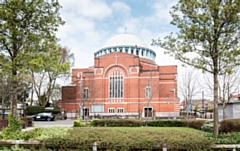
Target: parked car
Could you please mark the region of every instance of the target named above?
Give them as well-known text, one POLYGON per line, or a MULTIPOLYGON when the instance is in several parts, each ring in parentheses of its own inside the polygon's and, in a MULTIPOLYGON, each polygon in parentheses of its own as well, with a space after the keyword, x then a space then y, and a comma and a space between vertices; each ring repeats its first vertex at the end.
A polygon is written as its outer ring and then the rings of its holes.
MULTIPOLYGON (((8 117, 10 113, 8 112, 3 113, 5 114, 1 113, 0 112, 0 117, 4 117, 2 116, 7 117, 8 117)), ((18 117, 22 117, 22 114, 18 113, 17 114, 18 117)))
POLYGON ((39 113, 35 115, 32 116, 33 120, 36 121, 44 120, 47 121, 54 121, 55 119, 55 115, 53 113, 49 113, 43 112, 45 113, 39 113))

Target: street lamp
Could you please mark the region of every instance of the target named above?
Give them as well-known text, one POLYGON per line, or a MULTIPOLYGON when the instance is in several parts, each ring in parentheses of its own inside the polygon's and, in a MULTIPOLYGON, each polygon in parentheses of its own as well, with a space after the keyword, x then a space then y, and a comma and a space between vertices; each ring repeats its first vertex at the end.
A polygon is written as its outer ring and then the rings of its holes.
POLYGON ((82 119, 82 79, 81 77, 80 86, 80 113, 79 111, 80 115, 80 119, 82 119))
POLYGON ((174 120, 176 120, 176 109, 175 105, 176 99, 176 93, 175 95, 176 92, 174 88, 172 88, 171 87, 170 92, 174 92, 174 120))
POLYGON ((203 114, 205 109, 204 106, 204 90, 202 90, 202 114, 203 114))
POLYGON ((80 105, 79 103, 80 107, 79 115, 80 113, 79 118, 82 119, 82 113, 83 115, 82 110, 83 106, 82 99, 82 75, 80 72, 78 75, 78 78, 80 78, 80 105))

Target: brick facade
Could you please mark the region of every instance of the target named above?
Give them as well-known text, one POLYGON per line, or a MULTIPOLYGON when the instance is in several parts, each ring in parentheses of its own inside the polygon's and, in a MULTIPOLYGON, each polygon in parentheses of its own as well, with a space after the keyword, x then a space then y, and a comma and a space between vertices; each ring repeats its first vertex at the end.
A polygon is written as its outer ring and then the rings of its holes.
POLYGON ((67 112, 76 112, 81 106, 82 110, 81 115, 85 116, 94 114, 109 115, 136 115, 140 112, 142 113, 142 117, 149 116, 145 114, 146 108, 151 111, 156 110, 156 117, 167 116, 173 116, 174 112, 174 103, 175 105, 175 113, 179 116, 179 100, 177 96, 177 66, 159 66, 151 59, 140 57, 145 54, 143 49, 140 56, 137 46, 134 47, 136 54, 125 53, 118 50, 101 55, 94 55, 94 66, 89 68, 79 68, 72 69, 72 78, 71 85, 62 87, 62 99, 59 104, 60 108, 67 110, 67 112), (170 89, 174 89, 176 92, 170 92, 170 89), (148 92, 147 88, 151 88, 148 92), (175 101, 173 100, 176 94, 175 101))

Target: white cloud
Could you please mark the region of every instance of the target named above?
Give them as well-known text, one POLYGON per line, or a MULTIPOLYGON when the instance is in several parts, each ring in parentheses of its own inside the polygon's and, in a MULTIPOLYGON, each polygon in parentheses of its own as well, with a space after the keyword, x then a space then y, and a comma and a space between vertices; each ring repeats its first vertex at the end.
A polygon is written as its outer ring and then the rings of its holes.
POLYGON ((60 0, 60 4, 63 6, 63 10, 67 11, 69 13, 74 13, 76 17, 77 16, 80 16, 89 18, 94 19, 100 20, 105 18, 111 15, 112 13, 111 9, 108 6, 104 1, 100 0, 60 0))
POLYGON ((160 1, 159 1, 153 4, 152 7, 154 9, 155 13, 153 17, 156 18, 154 19, 160 23, 167 24, 169 24, 169 23, 172 19, 172 18, 169 12, 170 12, 171 7, 177 3, 177 1, 175 0, 169 0, 164 2, 160 1))
POLYGON ((131 11, 131 8, 126 4, 122 2, 116 1, 117 2, 113 2, 111 6, 112 6, 112 8, 113 12, 115 12, 119 14, 117 15, 121 15, 126 17, 130 15, 131 11))
POLYGON ((120 33, 124 33, 126 26, 127 30, 127 33, 135 35, 139 37, 145 41, 157 54, 156 63, 163 65, 172 64, 174 59, 167 56, 163 54, 163 51, 159 50, 160 48, 155 47, 151 47, 152 39, 155 39, 168 33, 168 31, 160 31, 159 28, 162 29, 161 22, 158 20, 165 20, 169 17, 162 17, 168 13, 172 1, 162 4, 163 2, 155 3, 149 7, 149 10, 153 10, 152 13, 148 13, 148 15, 145 15, 144 12, 137 17, 132 14, 134 9, 138 9, 139 8, 130 7, 130 3, 126 2, 125 3, 120 0, 109 3, 105 1, 101 0, 60 0, 60 3, 63 7, 61 11, 61 17, 67 22, 64 26, 59 29, 57 35, 61 40, 60 45, 69 47, 75 56, 75 67, 82 68, 92 66, 94 63, 94 52, 101 48, 105 42, 113 36, 120 33), (158 29, 157 32, 154 28, 158 29))

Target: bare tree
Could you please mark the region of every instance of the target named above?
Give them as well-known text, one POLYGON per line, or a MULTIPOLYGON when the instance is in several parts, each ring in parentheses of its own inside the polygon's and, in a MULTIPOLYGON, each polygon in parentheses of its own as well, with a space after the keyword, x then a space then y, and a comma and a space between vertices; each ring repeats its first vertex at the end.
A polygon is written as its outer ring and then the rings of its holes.
POLYGON ((159 84, 159 76, 158 74, 154 74, 154 73, 158 73, 157 70, 152 69, 146 72, 150 73, 149 74, 149 76, 145 78, 147 79, 143 81, 144 83, 140 85, 145 89, 142 89, 142 91, 145 96, 146 101, 147 109, 148 110, 144 111, 145 116, 148 118, 149 116, 152 117, 152 111, 150 111, 150 103, 154 97, 158 97, 155 95, 160 91, 161 87, 159 84))
POLYGON ((192 99, 198 95, 202 88, 202 82, 198 79, 200 79, 200 75, 198 70, 197 70, 192 67, 186 67, 184 71, 180 74, 179 87, 179 92, 181 96, 182 94, 183 99, 186 103, 187 107, 187 117, 188 119, 189 109, 190 108, 192 108, 192 99))
POLYGON ((84 73, 84 77, 85 76, 83 80, 83 98, 82 98, 84 101, 84 106, 87 106, 88 108, 89 109, 83 110, 87 113, 83 113, 84 117, 86 118, 86 122, 87 122, 90 110, 91 104, 95 98, 96 98, 99 93, 100 85, 97 85, 95 81, 93 72, 87 72, 89 73, 84 73))
POLYGON ((62 90, 60 84, 56 84, 52 92, 51 97, 50 97, 54 108, 55 107, 57 106, 57 102, 60 100, 62 95, 62 91, 60 90, 62 90))
MULTIPOLYGON (((240 73, 240 69, 239 67, 235 67, 233 70, 233 72, 231 74, 219 75, 219 100, 218 98, 220 104, 222 104, 223 118, 224 120, 226 117, 226 109, 227 105, 231 100, 231 96, 230 94, 238 93, 238 89, 240 84, 240 79, 239 75, 240 73)), ((208 78, 209 74, 206 78, 208 89, 211 91, 209 92, 213 92, 213 82, 208 80, 211 78, 208 78)))

